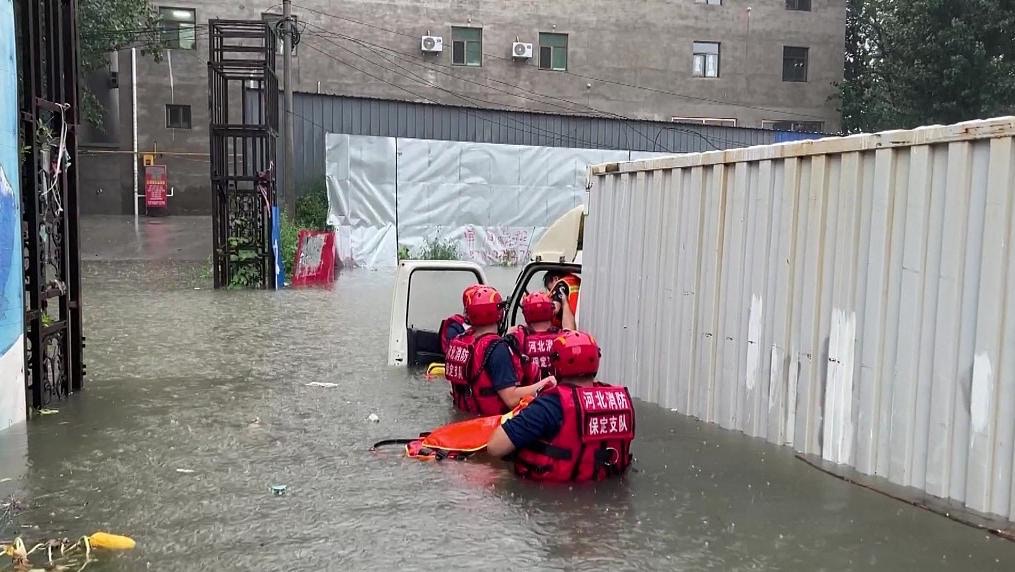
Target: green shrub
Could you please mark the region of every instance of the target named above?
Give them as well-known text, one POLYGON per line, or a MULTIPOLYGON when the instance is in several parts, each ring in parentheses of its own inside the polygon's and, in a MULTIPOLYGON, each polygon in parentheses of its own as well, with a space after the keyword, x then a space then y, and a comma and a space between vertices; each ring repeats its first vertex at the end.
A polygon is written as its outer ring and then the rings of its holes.
POLYGON ((319 230, 327 230, 328 201, 326 180, 322 177, 304 185, 299 192, 295 207, 295 226, 302 229, 319 230))
POLYGON ((424 239, 424 241, 417 252, 417 260, 460 260, 461 256, 458 243, 452 239, 442 239, 439 230, 433 237, 424 239))
POLYGON ((280 238, 280 253, 284 264, 286 281, 291 282, 294 266, 294 260, 298 244, 298 237, 299 227, 293 223, 285 213, 282 213, 281 219, 280 238))

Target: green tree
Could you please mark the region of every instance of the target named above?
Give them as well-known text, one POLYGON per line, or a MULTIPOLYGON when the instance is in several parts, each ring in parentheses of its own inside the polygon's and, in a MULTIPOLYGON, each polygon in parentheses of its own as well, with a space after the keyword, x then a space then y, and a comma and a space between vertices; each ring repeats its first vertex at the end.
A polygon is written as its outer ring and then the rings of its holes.
MULTIPOLYGON (((77 7, 79 46, 79 69, 81 77, 107 66, 109 53, 130 46, 140 47, 143 54, 149 54, 160 60, 163 46, 159 33, 159 13, 148 0, 78 0, 77 7)), ((101 119, 101 108, 94 96, 82 82, 81 103, 86 120, 97 126, 101 119)))
POLYGON ((839 97, 844 130, 850 132, 905 128, 937 123, 950 123, 1013 113, 1015 105, 1015 0, 848 0, 844 80, 840 85, 839 97))

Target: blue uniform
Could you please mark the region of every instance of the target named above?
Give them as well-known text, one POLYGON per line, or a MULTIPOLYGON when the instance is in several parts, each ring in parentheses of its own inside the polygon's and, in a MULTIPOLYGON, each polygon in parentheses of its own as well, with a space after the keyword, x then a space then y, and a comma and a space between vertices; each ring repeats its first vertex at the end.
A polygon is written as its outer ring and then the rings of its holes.
POLYGON ((512 358, 508 344, 497 341, 489 351, 489 356, 485 365, 486 370, 494 390, 498 391, 518 385, 519 380, 515 370, 512 358))
POLYGON ((524 448, 531 443, 538 440, 550 441, 559 432, 564 420, 563 415, 563 410, 560 399, 557 395, 543 395, 538 397, 524 409, 511 419, 505 422, 502 427, 514 446, 518 449, 524 448))
POLYGON ((451 322, 446 326, 445 337, 445 341, 449 342, 460 335, 464 334, 465 330, 464 326, 456 322, 451 322))

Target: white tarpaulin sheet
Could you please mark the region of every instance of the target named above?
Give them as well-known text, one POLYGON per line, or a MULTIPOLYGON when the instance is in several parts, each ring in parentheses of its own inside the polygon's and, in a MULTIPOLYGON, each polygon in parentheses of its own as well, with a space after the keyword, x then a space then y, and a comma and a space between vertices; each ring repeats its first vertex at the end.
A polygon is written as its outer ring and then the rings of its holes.
POLYGON ((330 205, 328 223, 338 228, 339 255, 343 261, 366 267, 393 267, 397 262, 398 246, 408 247, 415 255, 426 240, 437 238, 456 243, 461 258, 487 265, 525 263, 531 247, 554 220, 585 201, 586 169, 591 164, 630 159, 629 151, 599 150, 326 134, 326 170, 330 205))

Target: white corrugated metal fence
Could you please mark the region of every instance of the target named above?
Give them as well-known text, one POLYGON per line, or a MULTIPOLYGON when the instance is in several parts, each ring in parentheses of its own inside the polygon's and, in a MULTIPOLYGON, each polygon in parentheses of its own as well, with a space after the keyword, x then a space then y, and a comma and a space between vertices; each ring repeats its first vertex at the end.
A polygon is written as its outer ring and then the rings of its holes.
POLYGON ((1015 230, 1015 117, 948 126, 688 155, 594 167, 585 240, 582 301, 583 325, 597 335, 604 348, 604 380, 628 384, 637 396, 693 416, 778 443, 961 502, 976 511, 1010 517, 1015 513, 1012 473, 1015 424, 1015 230))

